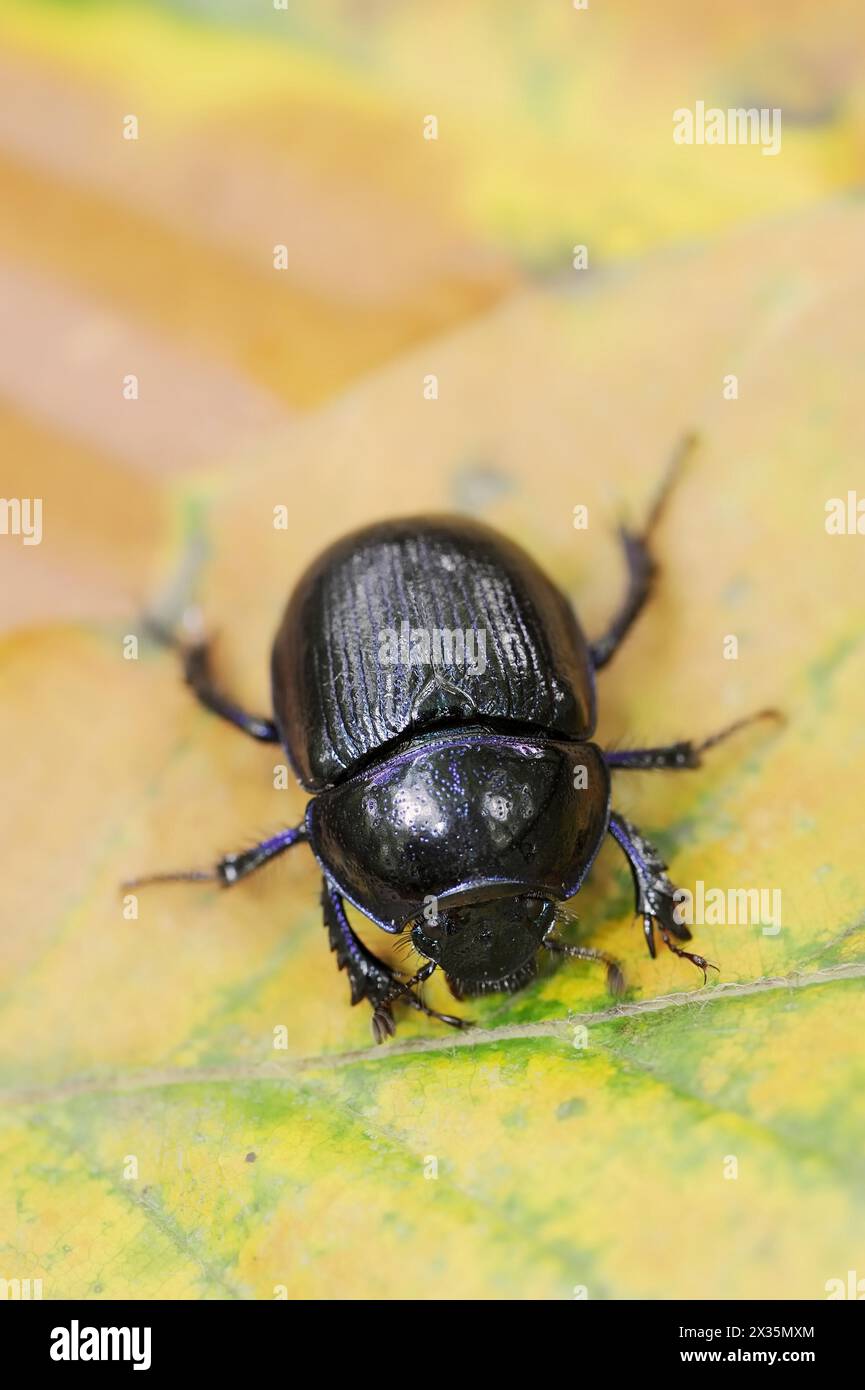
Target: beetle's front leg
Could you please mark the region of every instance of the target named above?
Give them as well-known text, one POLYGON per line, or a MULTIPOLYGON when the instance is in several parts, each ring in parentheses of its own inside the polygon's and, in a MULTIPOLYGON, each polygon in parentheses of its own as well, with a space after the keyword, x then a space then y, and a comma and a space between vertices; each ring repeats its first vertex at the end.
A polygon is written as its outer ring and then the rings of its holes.
POLYGON ((671 933, 681 940, 689 940, 692 934, 676 917, 676 889, 667 874, 667 867, 656 848, 629 822, 622 816, 614 812, 610 816, 610 832, 623 851, 630 865, 635 888, 637 914, 642 917, 644 933, 651 957, 656 957, 654 930, 656 923, 664 944, 676 955, 689 960, 702 970, 705 984, 708 969, 719 969, 701 956, 681 949, 670 938, 671 933))
POLYGON ((399 999, 403 999, 417 1010, 457 1028, 468 1026, 466 1020, 439 1012, 426 1006, 414 992, 414 987, 424 981, 435 969, 434 963, 428 963, 409 981, 401 981, 393 970, 373 954, 356 935, 348 920, 341 894, 328 879, 323 879, 321 901, 331 949, 336 955, 338 968, 346 970, 349 978, 352 1006, 366 998, 373 1008, 372 1023, 373 1037, 378 1044, 396 1033, 396 1024, 391 1006, 399 999))

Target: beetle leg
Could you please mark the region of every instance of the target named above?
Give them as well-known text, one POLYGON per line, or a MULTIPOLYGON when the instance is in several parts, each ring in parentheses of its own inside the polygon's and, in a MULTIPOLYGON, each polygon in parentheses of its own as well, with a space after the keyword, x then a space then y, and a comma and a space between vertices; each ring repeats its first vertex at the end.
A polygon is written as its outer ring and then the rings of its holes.
POLYGON ((414 987, 425 982, 437 968, 437 963, 428 960, 411 979, 401 983, 395 979, 392 991, 379 1005, 374 1014, 373 1021, 373 1030, 376 1034, 376 1016, 380 1010, 390 1013, 392 1004, 398 999, 405 998, 414 1008, 428 1016, 435 1018, 456 1028, 467 1028, 472 1026, 470 1020, 439 1012, 427 1006, 414 992, 414 987))
POLYGON ((187 643, 152 618, 147 618, 147 630, 161 644, 177 652, 181 659, 185 682, 202 705, 257 740, 269 743, 280 743, 280 735, 274 722, 266 718, 250 715, 219 690, 212 674, 210 661, 211 645, 202 639, 187 643))
POLYGON ((412 979, 402 982, 391 968, 375 956, 356 935, 348 920, 341 895, 329 880, 324 879, 321 899, 331 950, 335 952, 339 969, 346 969, 349 978, 352 1006, 366 998, 373 1008, 372 1023, 373 1038, 379 1043, 396 1032, 396 1024, 392 1010, 392 1004, 402 997, 414 1008, 451 1026, 460 1028, 469 1026, 468 1021, 433 1010, 424 1004, 414 992, 414 986, 428 978, 436 967, 433 961, 424 965, 412 979))
POLYGON ((683 462, 696 443, 695 435, 687 435, 677 446, 642 533, 633 532, 624 526, 620 527, 620 537, 624 550, 628 573, 628 584, 624 601, 603 636, 589 647, 594 670, 602 669, 613 657, 649 598, 657 568, 650 547, 652 536, 673 486, 679 475, 683 462))
POLYGON ((677 956, 688 960, 703 972, 703 985, 707 983, 707 969, 720 970, 717 966, 700 955, 683 950, 672 942, 666 929, 659 925, 659 929, 662 939, 670 951, 677 956))
POLYGON ((777 709, 763 709, 752 715, 741 718, 701 741, 686 740, 664 746, 643 749, 615 750, 606 751, 604 756, 608 766, 613 769, 648 770, 672 770, 693 769, 702 765, 702 754, 745 727, 755 722, 766 719, 781 721, 784 716, 777 709))
POLYGON ((610 994, 619 995, 624 992, 625 984, 624 977, 619 962, 607 953, 595 948, 569 944, 547 936, 542 943, 544 949, 552 953, 578 959, 597 960, 603 962, 607 968, 607 987, 610 994))
POLYGON ((125 881, 122 885, 122 889, 131 889, 161 882, 216 882, 225 887, 232 886, 272 860, 300 841, 306 839, 306 832, 303 826, 282 830, 265 841, 241 852, 226 855, 211 868, 161 872, 125 881))
POLYGON ((622 816, 614 812, 610 816, 609 831, 622 849, 630 865, 635 889, 637 914, 643 918, 643 928, 650 954, 655 957, 653 923, 657 922, 662 935, 670 932, 681 940, 690 940, 691 932, 674 916, 677 905, 675 897, 676 889, 667 874, 667 867, 656 848, 629 822, 622 816))

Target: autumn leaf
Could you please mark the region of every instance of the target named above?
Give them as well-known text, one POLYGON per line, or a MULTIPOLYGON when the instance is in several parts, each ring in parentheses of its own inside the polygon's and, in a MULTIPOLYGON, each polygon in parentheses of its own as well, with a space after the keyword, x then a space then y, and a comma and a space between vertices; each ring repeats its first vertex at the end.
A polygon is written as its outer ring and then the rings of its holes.
MULTIPOLYGON (((576 902, 575 936, 622 959, 629 992, 615 1005, 591 964, 549 968, 521 994, 471 1004, 480 1027, 458 1038, 417 1015, 400 1015, 396 1042, 374 1049, 365 1005, 352 1011, 319 917, 317 868, 305 847, 229 893, 196 884, 140 890, 137 917, 124 916, 119 880, 141 871, 201 865, 301 816, 306 798, 274 775, 283 753, 251 744, 195 706, 170 656, 144 641, 138 620, 23 630, 6 638, 0 671, 6 770, 2 836, 7 867, 0 1052, 5 1100, 0 1155, 16 1203, 3 1221, 3 1274, 44 1279, 45 1297, 310 1298, 824 1298, 827 1281, 861 1265, 865 1229, 862 1175, 865 880, 860 846, 865 662, 862 538, 826 532, 826 502, 858 486, 864 444, 857 389, 863 361, 862 208, 843 199, 793 221, 749 229, 702 251, 649 260, 582 297, 544 288, 514 294, 493 312, 388 366, 232 469, 163 489, 176 547, 161 576, 168 585, 195 535, 207 548, 194 593, 214 633, 224 682, 250 707, 267 710, 267 648, 288 591, 307 560, 334 536, 382 514, 470 508, 525 545, 576 602, 589 632, 600 631, 625 581, 613 531, 621 513, 642 517, 676 438, 695 425, 701 441, 657 534, 662 573, 656 600, 600 683, 600 742, 638 744, 706 734, 759 707, 783 706, 785 728, 755 727, 713 751, 699 772, 616 775, 614 803, 659 844, 679 885, 779 890, 781 922, 696 926, 695 945, 721 967, 706 990, 687 962, 645 956, 624 864, 609 844, 576 902), (426 372, 439 376, 439 400, 423 399, 426 372), (138 635, 139 659, 124 660, 124 638, 138 635), (573 528, 574 506, 588 507, 588 529, 573 528), (274 508, 285 505, 290 526, 274 528, 274 508)), ((453 1004, 436 980, 429 999, 453 1004)))

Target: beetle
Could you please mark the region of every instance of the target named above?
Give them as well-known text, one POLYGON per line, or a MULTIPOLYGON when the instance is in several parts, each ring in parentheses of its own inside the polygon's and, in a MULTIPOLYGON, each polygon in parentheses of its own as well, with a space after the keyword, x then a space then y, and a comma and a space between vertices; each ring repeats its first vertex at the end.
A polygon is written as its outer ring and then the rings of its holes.
MULTIPOLYGON (((308 843, 321 869, 323 918, 338 966, 348 974, 352 1005, 367 1000, 377 1043, 395 1033, 394 1005, 398 1000, 459 1029, 469 1021, 431 1009, 417 991, 441 967, 456 998, 517 990, 534 976, 540 951, 604 963, 611 993, 623 991, 620 963, 603 951, 562 941, 554 932, 562 905, 577 894, 608 833, 627 857, 648 951, 656 957, 655 931, 668 949, 702 969, 705 984, 710 961, 677 945, 692 935, 675 913, 676 891, 660 854, 643 834, 610 804, 614 771, 696 768, 707 750, 751 720, 740 720, 708 738, 632 750, 602 750, 593 739, 596 723, 595 674, 608 665, 649 598, 656 570, 650 543, 690 439, 679 447, 642 532, 619 528, 629 578, 624 599, 603 636, 589 643, 565 597, 523 549, 485 525, 460 516, 408 517, 367 526, 333 543, 308 567, 290 597, 271 649, 272 717, 251 716, 224 693, 214 678, 207 641, 184 642, 163 628, 157 634, 181 653, 185 680, 202 705, 258 741, 282 744, 301 786, 312 794, 303 822, 218 861, 212 869, 157 874, 130 882, 210 880, 231 887, 300 842, 308 843), (345 902, 416 950, 425 963, 412 975, 386 964, 354 933, 345 902)), ((765 709, 751 719, 777 715, 765 709)))

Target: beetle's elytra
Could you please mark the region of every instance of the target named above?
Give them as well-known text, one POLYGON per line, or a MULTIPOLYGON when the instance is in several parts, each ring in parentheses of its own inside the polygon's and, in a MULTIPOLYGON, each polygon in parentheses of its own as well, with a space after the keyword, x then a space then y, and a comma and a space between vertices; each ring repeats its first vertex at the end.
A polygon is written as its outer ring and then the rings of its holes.
POLYGON ((440 966, 457 998, 519 988, 534 975, 539 950, 604 961, 611 991, 623 989, 620 966, 602 951, 563 942, 554 935, 558 906, 576 895, 606 834, 611 834, 629 861, 647 946, 654 957, 656 928, 667 948, 706 971, 710 963, 674 943, 691 935, 674 917, 674 889, 659 854, 636 828, 611 808, 611 771, 630 769, 695 768, 703 751, 747 720, 703 741, 626 751, 604 751, 593 741, 596 719, 595 673, 608 663, 646 602, 655 570, 648 545, 681 450, 643 534, 621 531, 629 578, 625 599, 604 636, 589 644, 565 598, 525 552, 486 526, 460 517, 412 517, 366 527, 333 544, 309 568, 291 595, 272 647, 272 718, 251 717, 222 694, 212 678, 207 645, 181 646, 187 682, 203 704, 258 740, 283 744, 300 784, 312 794, 304 821, 248 850, 222 858, 213 870, 150 876, 157 879, 214 879, 229 887, 301 840, 308 842, 321 868, 323 917, 339 967, 348 971, 352 1002, 369 1001, 376 1041, 395 1032, 393 1007, 397 999, 459 1028, 466 1021, 428 1009, 417 989, 440 966), (346 899, 387 933, 404 934, 426 963, 405 979, 362 944, 346 918, 346 899))

